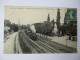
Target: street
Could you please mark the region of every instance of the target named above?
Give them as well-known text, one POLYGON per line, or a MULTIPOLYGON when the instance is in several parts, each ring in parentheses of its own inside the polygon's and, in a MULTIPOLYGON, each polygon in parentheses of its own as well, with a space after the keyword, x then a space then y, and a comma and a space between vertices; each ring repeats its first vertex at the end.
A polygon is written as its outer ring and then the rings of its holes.
POLYGON ((18 53, 20 50, 21 52, 18 40, 18 32, 14 32, 16 33, 13 33, 10 35, 6 37, 4 44, 4 53, 7 54, 11 54, 18 53))

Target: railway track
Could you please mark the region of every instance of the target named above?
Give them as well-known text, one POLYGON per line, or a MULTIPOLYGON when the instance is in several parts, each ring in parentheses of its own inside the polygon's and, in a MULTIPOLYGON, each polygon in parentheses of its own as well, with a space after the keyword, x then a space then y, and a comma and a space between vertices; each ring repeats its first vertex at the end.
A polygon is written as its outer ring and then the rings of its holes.
POLYGON ((28 47, 32 50, 32 53, 44 53, 42 52, 47 53, 41 48, 43 47, 38 46, 38 44, 33 41, 22 31, 23 36, 23 40, 28 47))
POLYGON ((24 32, 23 30, 21 33, 23 36, 23 41, 25 42, 26 46, 28 46, 33 52, 31 53, 58 53, 58 51, 57 51, 54 49, 52 49, 54 48, 47 45, 42 42, 38 41, 34 41, 29 38, 24 32))
POLYGON ((47 53, 60 53, 60 52, 56 50, 52 47, 51 46, 44 43, 40 41, 36 41, 36 43, 37 43, 41 46, 48 50, 49 51, 51 51, 47 53))
POLYGON ((54 47, 54 49, 62 53, 75 53, 76 51, 76 49, 74 48, 63 45, 52 41, 48 39, 47 40, 43 39, 43 36, 42 38, 38 36, 38 40, 44 43, 44 44, 51 45, 49 46, 54 47))
POLYGON ((65 53, 70 52, 68 53, 77 52, 75 51, 77 50, 73 51, 74 49, 63 45, 59 44, 48 39, 49 40, 47 40, 42 37, 42 38, 38 36, 38 40, 36 41, 34 41, 28 37, 26 33, 25 34, 24 30, 21 31, 22 39, 23 40, 27 47, 29 47, 29 48, 32 52, 30 53, 65 53))

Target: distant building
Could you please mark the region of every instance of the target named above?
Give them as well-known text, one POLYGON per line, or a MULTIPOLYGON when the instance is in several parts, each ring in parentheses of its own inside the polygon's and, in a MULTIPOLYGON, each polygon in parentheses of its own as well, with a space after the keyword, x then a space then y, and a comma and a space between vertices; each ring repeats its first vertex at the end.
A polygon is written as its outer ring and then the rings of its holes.
POLYGON ((10 30, 10 27, 5 26, 4 29, 6 31, 10 30))
POLYGON ((10 30, 10 28, 11 22, 8 20, 4 20, 4 30, 6 31, 10 30))
POLYGON ((12 23, 8 20, 4 20, 4 26, 8 26, 8 28, 11 24, 12 23))
POLYGON ((48 13, 47 21, 50 22, 50 17, 48 13))

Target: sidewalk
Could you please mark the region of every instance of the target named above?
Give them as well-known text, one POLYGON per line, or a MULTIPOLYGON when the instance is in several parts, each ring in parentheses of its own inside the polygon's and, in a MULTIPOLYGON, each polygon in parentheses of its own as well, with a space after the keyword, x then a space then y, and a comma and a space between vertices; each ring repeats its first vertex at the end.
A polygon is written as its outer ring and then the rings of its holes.
POLYGON ((64 36, 60 37, 56 36, 54 36, 50 39, 53 39, 51 40, 61 44, 66 45, 70 47, 77 48, 77 42, 75 41, 68 40, 68 36, 64 36))

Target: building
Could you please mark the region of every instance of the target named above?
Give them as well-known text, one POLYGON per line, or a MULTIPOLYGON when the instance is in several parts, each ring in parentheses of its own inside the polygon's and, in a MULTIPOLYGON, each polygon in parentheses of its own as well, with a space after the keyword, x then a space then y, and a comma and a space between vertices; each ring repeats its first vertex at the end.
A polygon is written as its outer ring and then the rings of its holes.
POLYGON ((6 26, 10 27, 11 23, 9 20, 4 20, 4 26, 6 26))

